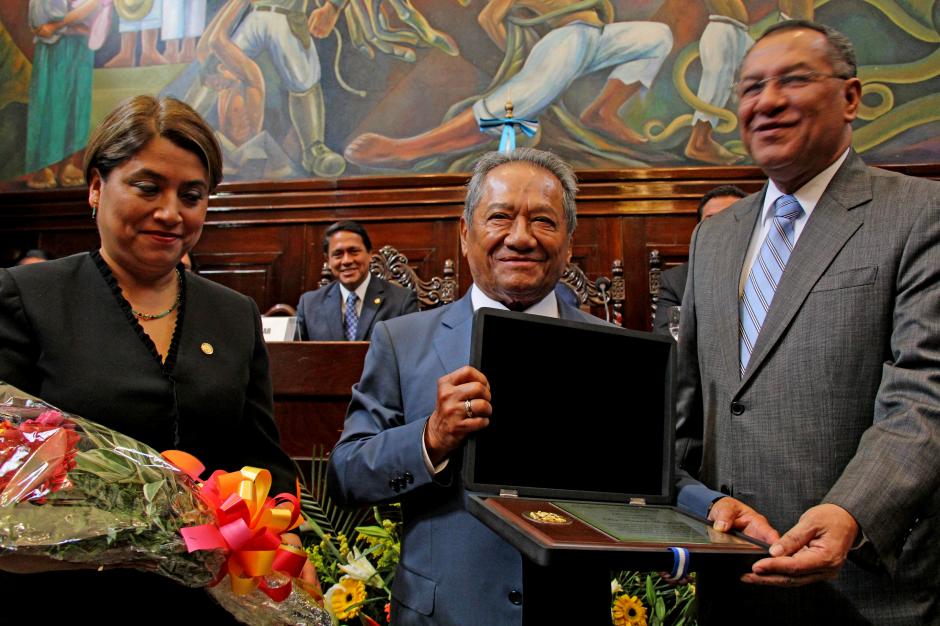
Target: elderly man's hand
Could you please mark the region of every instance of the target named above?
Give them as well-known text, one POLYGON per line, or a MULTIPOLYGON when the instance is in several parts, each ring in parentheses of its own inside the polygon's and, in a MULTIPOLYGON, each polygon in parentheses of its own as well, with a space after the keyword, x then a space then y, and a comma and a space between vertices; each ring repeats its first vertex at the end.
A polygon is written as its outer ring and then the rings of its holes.
POLYGON ((718 531, 725 532, 735 530, 766 543, 772 543, 778 540, 779 534, 769 523, 767 518, 742 502, 730 497, 724 497, 713 504, 709 513, 709 518, 713 523, 713 528, 718 531))
POLYGON ((771 558, 763 559, 753 565, 752 572, 743 576, 742 581, 756 584, 785 586, 802 585, 836 578, 859 531, 858 525, 853 516, 844 509, 834 504, 822 504, 811 508, 802 515, 798 523, 775 542, 770 549, 771 558))
POLYGON ((490 389, 486 377, 478 370, 468 365, 439 379, 438 383, 436 408, 430 417, 425 432, 425 444, 432 463, 437 466, 454 450, 459 447, 466 436, 487 426, 492 412, 490 389))

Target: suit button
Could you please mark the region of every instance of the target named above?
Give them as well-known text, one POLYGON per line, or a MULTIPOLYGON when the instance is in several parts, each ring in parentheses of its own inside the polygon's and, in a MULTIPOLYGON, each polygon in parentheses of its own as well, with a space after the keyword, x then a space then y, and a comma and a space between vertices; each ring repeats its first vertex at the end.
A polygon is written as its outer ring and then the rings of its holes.
POLYGON ((389 485, 395 492, 399 492, 401 488, 399 483, 397 479, 393 478, 389 480, 389 485))
POLYGON ((731 413, 736 416, 742 415, 745 411, 745 407, 741 402, 733 401, 730 406, 731 413))
POLYGON ((409 472, 405 472, 403 476, 404 480, 409 484, 415 483, 414 482, 414 476, 409 472))
POLYGON ((521 605, 523 596, 522 597, 522 592, 514 589, 508 594, 508 598, 511 603, 515 605, 521 605))

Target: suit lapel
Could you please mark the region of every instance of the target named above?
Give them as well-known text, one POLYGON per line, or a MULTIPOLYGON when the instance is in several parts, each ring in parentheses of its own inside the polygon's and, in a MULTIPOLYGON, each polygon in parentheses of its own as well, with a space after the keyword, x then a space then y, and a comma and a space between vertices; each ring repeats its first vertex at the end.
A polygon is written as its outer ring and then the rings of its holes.
POLYGON ((334 281, 328 288, 324 301, 324 314, 328 332, 328 336, 337 338, 337 340, 341 340, 345 339, 342 315, 341 293, 338 281, 334 281))
POLYGON ((836 174, 811 215, 793 251, 777 289, 742 381, 742 386, 753 376, 794 319, 813 287, 825 272, 844 245, 863 223, 865 213, 851 210, 872 199, 871 182, 866 166, 852 151, 847 160, 836 174))
POLYGON ((371 276, 364 299, 359 321, 357 332, 357 340, 363 340, 367 337, 378 310, 385 300, 385 285, 377 276, 371 276))
POLYGON ((733 207, 734 222, 725 241, 729 253, 718 252, 717 268, 716 275, 711 278, 718 310, 728 312, 717 321, 720 337, 719 344, 722 348, 722 359, 727 372, 733 372, 736 377, 740 371, 739 326, 740 322, 739 313, 739 287, 742 269, 755 225, 760 216, 766 189, 766 184, 762 193, 751 196, 733 207))
POLYGON ((434 347, 441 361, 445 372, 449 373, 464 366, 469 364, 472 329, 473 311, 470 295, 470 289, 466 295, 447 309, 443 314, 439 326, 434 334, 434 347))

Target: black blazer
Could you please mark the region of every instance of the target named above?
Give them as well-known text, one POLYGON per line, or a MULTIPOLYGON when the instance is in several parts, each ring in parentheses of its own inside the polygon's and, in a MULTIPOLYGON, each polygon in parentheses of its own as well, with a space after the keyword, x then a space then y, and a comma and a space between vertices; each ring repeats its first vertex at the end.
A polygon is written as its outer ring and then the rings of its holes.
MULTIPOLYGON (((343 323, 341 302, 342 298, 339 282, 335 281, 325 287, 304 293, 301 298, 297 307, 298 325, 303 340, 316 341, 341 341, 346 340, 343 323)), ((414 291, 396 285, 373 275, 370 280, 362 306, 357 333, 356 340, 369 341, 374 323, 418 311, 417 299, 414 291)))
MULTIPOLYGON (((252 299, 193 274, 184 271, 184 298, 178 315, 176 337, 164 364, 131 312, 107 266, 96 252, 0 271, 0 379, 54 405, 120 431, 158 449, 177 448, 195 454, 209 470, 236 470, 247 464, 271 469, 277 491, 294 490, 294 467, 278 445, 267 353, 261 334, 259 313, 252 299)), ((55 601, 43 603, 42 614, 45 619, 91 616, 100 624, 124 623, 129 615, 139 615, 143 597, 159 599, 146 603, 147 623, 179 619, 180 607, 186 606, 186 618, 216 624, 236 622, 201 590, 187 588, 162 577, 124 569, 73 571, 28 575, 0 574, 0 585, 15 597, 27 597, 38 589, 54 589, 55 601)))

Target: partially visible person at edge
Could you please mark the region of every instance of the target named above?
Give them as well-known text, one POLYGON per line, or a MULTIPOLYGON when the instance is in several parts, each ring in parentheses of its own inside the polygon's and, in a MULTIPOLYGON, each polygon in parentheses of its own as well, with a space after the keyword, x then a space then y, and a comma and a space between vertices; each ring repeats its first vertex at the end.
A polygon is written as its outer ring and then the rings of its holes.
MULTIPOLYGON (((221 152, 211 129, 191 108, 177 100, 138 96, 122 102, 95 130, 86 149, 85 174, 89 182, 88 201, 102 241, 99 249, 40 264, 0 270, 0 379, 63 409, 105 425, 160 450, 181 449, 198 457, 208 470, 236 471, 246 464, 271 470, 276 491, 295 491, 295 471, 281 447, 274 420, 271 380, 258 309, 252 299, 184 270, 180 260, 200 239, 210 194, 222 178, 221 152)), ((235 621, 202 590, 186 588, 160 576, 124 569, 22 573, 0 572, 0 584, 10 601, 39 621, 90 619, 99 624, 123 624, 131 621, 224 623, 235 621)), ((56 561, 14 565, 17 572, 56 569, 56 561)), ((0 569, 9 569, 10 561, 0 558, 0 569)))
MULTIPOLYGON (((355 385, 342 436, 329 458, 329 487, 339 502, 358 505, 400 501, 404 523, 401 559, 393 581, 391 621, 396 625, 489 626, 521 624, 524 598, 522 557, 519 552, 467 512, 458 456, 467 435, 486 427, 492 410, 488 380, 469 364, 473 312, 482 307, 515 310, 537 315, 596 323, 601 320, 557 300, 554 290, 567 262, 576 220, 576 180, 572 168, 551 153, 519 148, 510 154, 486 153, 474 166, 460 223, 461 246, 474 281, 466 296, 450 305, 376 324, 361 380, 355 385)), ((574 607, 585 615, 581 602, 596 604, 577 594, 558 606, 558 616, 574 607)), ((596 607, 609 616, 609 589, 602 575, 596 607)), ((526 349, 518 347, 519 367, 525 367, 526 349)))
POLYGON ((43 262, 51 260, 51 255, 43 249, 30 249, 17 261, 16 265, 19 266, 43 262))
POLYGON ((923 625, 940 623, 940 192, 940 183, 868 168, 851 147, 852 129, 862 95, 851 41, 828 26, 790 20, 770 27, 745 56, 737 86, 742 138, 753 159, 770 178, 763 190, 699 225, 693 236, 679 339, 679 415, 698 425, 704 440, 701 483, 680 479, 679 504, 711 519, 718 530, 737 529, 771 543, 769 558, 757 560, 749 571, 700 570, 697 599, 701 624, 822 624, 923 625))
MULTIPOLYGON (((683 263, 663 271, 660 275, 660 284, 653 327, 654 332, 669 335, 668 322, 668 309, 673 306, 681 306, 683 294, 688 274, 688 263, 683 263)), ((748 194, 736 186, 732 185, 722 185, 714 188, 701 197, 697 210, 697 221, 700 222, 713 216, 748 194)))

